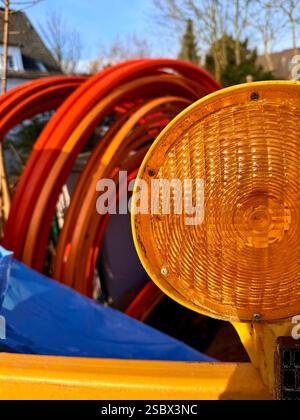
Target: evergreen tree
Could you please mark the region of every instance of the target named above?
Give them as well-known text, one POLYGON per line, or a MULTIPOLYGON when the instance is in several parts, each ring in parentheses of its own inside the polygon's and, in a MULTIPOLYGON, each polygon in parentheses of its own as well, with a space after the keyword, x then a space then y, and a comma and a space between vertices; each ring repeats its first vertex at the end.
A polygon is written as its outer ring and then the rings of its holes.
MULTIPOLYGON (((226 36, 217 42, 221 45, 226 45, 226 63, 223 67, 221 75, 221 83, 223 87, 227 87, 246 82, 248 75, 252 77, 253 81, 261 81, 274 79, 273 73, 264 70, 263 67, 257 64, 257 51, 249 48, 247 39, 241 43, 240 48, 241 60, 240 64, 236 65, 235 42, 231 36, 226 36)), ((214 61, 211 52, 206 57, 206 69, 214 75, 214 61)))
POLYGON ((193 22, 190 18, 187 22, 187 26, 186 31, 182 39, 181 46, 181 50, 179 54, 178 58, 185 61, 188 61, 194 64, 199 65, 200 61, 200 57, 199 57, 196 37, 194 31, 194 27, 193 22))

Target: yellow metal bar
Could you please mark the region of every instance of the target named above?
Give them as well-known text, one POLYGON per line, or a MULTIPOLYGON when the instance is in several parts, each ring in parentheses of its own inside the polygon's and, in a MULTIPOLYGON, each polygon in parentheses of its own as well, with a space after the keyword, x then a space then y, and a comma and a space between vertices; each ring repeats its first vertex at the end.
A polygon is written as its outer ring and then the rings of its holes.
POLYGON ((0 359, 0 399, 51 399, 102 400, 113 399, 136 400, 208 400, 240 400, 271 399, 270 395, 264 386, 255 368, 248 364, 215 364, 162 362, 128 361, 93 359, 81 359, 54 357, 11 355, 1 354, 0 359))

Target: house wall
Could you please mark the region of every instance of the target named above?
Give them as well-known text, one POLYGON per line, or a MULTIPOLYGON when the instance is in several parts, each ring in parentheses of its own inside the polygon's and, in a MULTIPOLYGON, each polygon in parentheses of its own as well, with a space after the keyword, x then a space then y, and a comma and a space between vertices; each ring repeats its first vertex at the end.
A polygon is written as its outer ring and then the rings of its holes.
MULTIPOLYGON (((19 71, 23 72, 24 70, 23 62, 22 57, 21 51, 19 47, 12 46, 8 46, 8 55, 12 60, 12 64, 10 60, 9 63, 9 70, 15 71, 19 71)), ((0 68, 1 70, 2 66, 3 45, 0 45, 0 54, 1 58, 0 63, 0 68)))
MULTIPOLYGON (((276 79, 285 80, 291 79, 291 72, 293 65, 292 60, 297 54, 300 55, 300 49, 295 50, 291 49, 292 50, 286 50, 279 52, 271 54, 271 57, 274 69, 274 74, 276 79)), ((267 61, 265 56, 258 56, 257 63, 263 67, 268 72, 268 68, 267 61)))
POLYGON ((11 89, 17 86, 27 82, 31 80, 30 79, 26 79, 22 78, 23 79, 13 78, 14 79, 8 78, 7 85, 7 90, 11 89))
MULTIPOLYGON (((13 59, 9 61, 9 65, 8 69, 9 71, 20 72, 24 72, 24 68, 23 63, 21 51, 19 47, 13 46, 9 46, 8 49, 8 56, 12 58, 13 59)), ((21 78, 8 78, 7 84, 7 88, 8 90, 13 88, 30 80, 23 77, 21 78)), ((0 45, 0 72, 2 69, 2 61, 3 49, 3 45, 0 45)))

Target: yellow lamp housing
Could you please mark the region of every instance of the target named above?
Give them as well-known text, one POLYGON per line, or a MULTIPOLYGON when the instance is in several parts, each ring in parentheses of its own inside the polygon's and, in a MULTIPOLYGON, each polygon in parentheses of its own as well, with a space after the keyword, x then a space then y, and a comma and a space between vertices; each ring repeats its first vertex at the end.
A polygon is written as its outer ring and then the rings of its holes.
POLYGON ((238 331, 255 365, 261 368, 265 380, 270 386, 274 387, 274 356, 277 338, 282 335, 289 335, 292 329, 290 318, 300 313, 300 84, 296 82, 262 82, 238 86, 219 91, 202 99, 181 113, 159 136, 148 153, 139 172, 133 197, 132 228, 137 251, 146 270, 155 283, 169 296, 186 307, 208 316, 232 322, 238 331), (136 203, 141 200, 141 185, 146 185, 151 193, 147 196, 149 212, 139 210, 136 203), (169 182, 170 205, 165 205, 165 181, 169 182), (191 216, 199 215, 198 223, 190 223, 191 216), (152 191, 155 184, 158 191, 152 191), (186 206, 187 200, 192 205, 186 206), (178 184, 183 186, 179 191, 178 184))

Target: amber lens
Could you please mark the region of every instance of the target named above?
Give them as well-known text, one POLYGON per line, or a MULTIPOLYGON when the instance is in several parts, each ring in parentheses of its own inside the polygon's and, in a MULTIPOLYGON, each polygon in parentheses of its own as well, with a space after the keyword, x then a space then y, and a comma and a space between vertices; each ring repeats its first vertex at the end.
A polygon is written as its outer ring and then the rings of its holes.
MULTIPOLYGON (((160 214, 133 215, 133 228, 136 246, 141 259, 150 276, 168 295, 183 304, 199 312, 223 319, 234 321, 250 321, 259 315, 262 320, 275 321, 300 313, 300 112, 300 84, 289 82, 271 82, 240 86, 224 90, 210 96, 192 106, 171 123, 157 140, 147 156, 138 176, 150 185, 153 179, 182 180, 191 179, 194 183, 193 194, 196 194, 196 179, 204 179, 204 222, 190 227, 186 222, 188 214, 164 214, 162 203, 159 204, 160 214)), ((175 194, 171 193, 171 210, 175 208, 175 194)))

